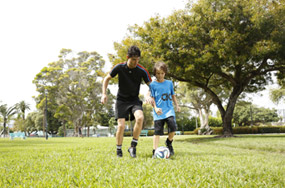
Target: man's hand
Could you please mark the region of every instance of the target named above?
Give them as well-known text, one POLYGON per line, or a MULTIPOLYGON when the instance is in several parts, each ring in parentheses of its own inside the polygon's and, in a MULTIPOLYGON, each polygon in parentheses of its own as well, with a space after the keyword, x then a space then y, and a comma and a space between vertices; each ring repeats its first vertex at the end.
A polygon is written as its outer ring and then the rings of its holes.
POLYGON ((102 94, 101 101, 102 105, 103 104, 107 103, 107 99, 108 99, 106 94, 102 94))
POLYGON ((155 102, 153 98, 151 97, 147 97, 146 102, 146 103, 151 105, 154 106, 155 102))

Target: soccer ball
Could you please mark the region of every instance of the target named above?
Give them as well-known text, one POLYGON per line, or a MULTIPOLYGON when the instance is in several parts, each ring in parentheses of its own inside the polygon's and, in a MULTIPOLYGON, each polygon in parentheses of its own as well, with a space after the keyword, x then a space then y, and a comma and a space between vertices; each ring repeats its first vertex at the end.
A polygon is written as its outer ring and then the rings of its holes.
POLYGON ((155 158, 166 159, 168 159, 170 156, 170 152, 168 148, 163 146, 161 147, 159 147, 156 149, 154 154, 155 158))

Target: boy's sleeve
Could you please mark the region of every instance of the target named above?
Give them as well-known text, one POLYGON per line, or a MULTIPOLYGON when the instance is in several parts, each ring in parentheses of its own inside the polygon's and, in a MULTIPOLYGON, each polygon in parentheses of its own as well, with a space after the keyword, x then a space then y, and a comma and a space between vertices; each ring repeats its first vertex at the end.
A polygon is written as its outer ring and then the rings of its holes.
POLYGON ((153 84, 150 84, 149 86, 150 92, 150 96, 153 97, 154 97, 154 95, 153 84))
POLYGON ((171 92, 170 90, 171 94, 171 95, 175 95, 173 84, 173 82, 171 82, 171 87, 170 88, 171 92))

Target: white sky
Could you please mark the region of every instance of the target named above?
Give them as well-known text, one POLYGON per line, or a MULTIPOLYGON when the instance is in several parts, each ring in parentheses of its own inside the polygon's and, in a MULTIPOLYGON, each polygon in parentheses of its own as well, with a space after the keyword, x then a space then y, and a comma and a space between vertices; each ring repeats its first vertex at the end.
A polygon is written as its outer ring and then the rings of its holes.
MULTIPOLYGON (((0 101, 10 106, 23 100, 30 104, 32 110, 35 110, 35 103, 32 97, 37 95, 36 89, 32 81, 37 73, 50 62, 56 61, 59 54, 60 49, 65 48, 71 49, 75 51, 97 51, 105 60, 107 65, 110 64, 106 54, 114 52, 113 46, 113 42, 121 42, 126 35, 128 26, 136 24, 142 25, 144 21, 148 21, 150 17, 154 16, 158 14, 164 17, 170 14, 175 10, 184 8, 187 0, 45 0, 5 0, 0 2, 0 89, 0 101)), ((260 103, 256 98, 257 103, 261 106, 278 108, 265 95, 260 98, 260 103)))

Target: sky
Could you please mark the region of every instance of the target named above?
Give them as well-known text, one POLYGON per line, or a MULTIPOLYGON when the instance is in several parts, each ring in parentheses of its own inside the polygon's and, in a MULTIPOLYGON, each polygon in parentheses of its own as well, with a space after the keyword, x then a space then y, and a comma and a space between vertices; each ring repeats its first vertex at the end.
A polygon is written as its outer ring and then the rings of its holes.
MULTIPOLYGON (((35 102, 32 96, 37 96, 36 87, 32 82, 38 72, 50 62, 58 60, 59 51, 63 48, 71 49, 77 52, 82 51, 96 51, 102 56, 106 62, 106 69, 111 66, 106 54, 114 52, 113 43, 122 41, 126 35, 128 26, 136 24, 141 25, 152 17, 158 14, 163 17, 170 15, 173 11, 184 8, 188 0, 47 0, 9 0, 0 2, 0 76, 0 104, 7 104, 11 106, 23 100, 30 104, 31 110, 35 110, 35 102)), ((264 96, 254 95, 253 102, 261 106, 272 108, 282 108, 273 104, 268 97, 268 91, 260 93, 264 96)))

